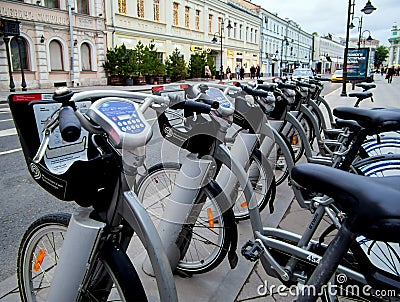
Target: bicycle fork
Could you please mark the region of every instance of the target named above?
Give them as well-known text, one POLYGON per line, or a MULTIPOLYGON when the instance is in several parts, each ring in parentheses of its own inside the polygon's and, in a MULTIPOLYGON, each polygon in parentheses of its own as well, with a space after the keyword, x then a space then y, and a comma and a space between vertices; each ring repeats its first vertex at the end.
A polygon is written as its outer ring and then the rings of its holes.
POLYGON ((76 214, 72 215, 63 245, 62 250, 50 290, 48 300, 50 302, 64 302, 76 301, 80 291, 80 287, 87 271, 87 265, 92 257, 93 251, 97 250, 99 239, 105 224, 89 218, 90 209, 82 209, 76 214))

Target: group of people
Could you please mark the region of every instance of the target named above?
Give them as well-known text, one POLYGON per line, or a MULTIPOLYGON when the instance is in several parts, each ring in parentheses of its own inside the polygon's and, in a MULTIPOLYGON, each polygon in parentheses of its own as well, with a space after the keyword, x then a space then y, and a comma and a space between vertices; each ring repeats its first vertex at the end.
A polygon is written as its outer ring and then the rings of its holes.
POLYGON ((400 67, 396 68, 393 66, 389 67, 386 68, 386 70, 383 66, 381 69, 381 74, 382 76, 385 72, 385 77, 388 81, 388 83, 392 83, 393 77, 394 76, 398 76, 399 74, 399 68, 400 67))
MULTIPOLYGON (((245 72, 244 67, 237 64, 234 71, 235 72, 236 80, 243 80, 245 72)), ((260 70, 260 66, 258 64, 255 68, 254 64, 250 69, 250 78, 253 79, 257 78, 258 79, 260 78, 261 74, 260 70)), ((205 69, 205 74, 206 78, 211 78, 211 72, 210 68, 208 64, 206 64, 205 69)), ((228 80, 232 80, 233 78, 232 72, 229 66, 226 69, 226 75, 228 80)))

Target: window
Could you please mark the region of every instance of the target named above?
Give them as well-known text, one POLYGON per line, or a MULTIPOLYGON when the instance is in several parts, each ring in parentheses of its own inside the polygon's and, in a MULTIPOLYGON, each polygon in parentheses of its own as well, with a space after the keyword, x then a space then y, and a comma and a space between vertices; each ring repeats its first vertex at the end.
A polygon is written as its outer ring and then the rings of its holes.
POLYGON ((196 30, 200 30, 200 10, 196 10, 196 15, 195 26, 196 30))
POLYGON ((63 60, 62 47, 59 41, 54 40, 52 41, 51 41, 49 46, 50 58, 50 62, 51 70, 54 71, 60 71, 64 70, 63 65, 63 60))
POLYGON ((179 20, 178 16, 179 16, 178 14, 179 4, 175 2, 173 4, 173 25, 178 26, 179 24, 179 20))
POLYGON ((233 28, 233 38, 237 38, 237 24, 235 21, 233 28))
POLYGON ((81 63, 82 71, 90 71, 92 70, 91 57, 91 49, 88 43, 82 43, 81 48, 81 63))
POLYGON ((248 41, 249 37, 249 27, 246 27, 245 38, 246 41, 248 41))
POLYGON ((160 21, 160 0, 154 0, 153 3, 153 7, 154 21, 160 21))
POLYGON ((118 9, 119 13, 126 14, 126 0, 118 0, 118 9))
POLYGON ((221 37, 221 30, 222 22, 222 18, 220 17, 218 17, 218 33, 221 37))
POLYGON ((30 69, 29 65, 28 54, 28 44, 26 40, 24 38, 20 37, 18 38, 14 37, 11 41, 11 52, 12 66, 14 70, 21 70, 21 63, 24 70, 28 70, 30 69), (19 43, 21 54, 21 60, 20 57, 18 45, 19 43))
POLYGON ((253 42, 253 28, 251 28, 250 31, 250 42, 253 42))
POLYGON ((239 30, 239 38, 241 41, 242 37, 242 33, 243 25, 240 25, 239 30))
POLYGON ((255 30, 254 38, 254 42, 257 43, 257 38, 258 32, 259 31, 255 30))
POLYGON ((186 6, 185 9, 185 27, 188 28, 190 27, 190 8, 186 6))
POLYGON ((144 0, 137 0, 137 16, 140 18, 144 18, 144 0))
POLYGON ((212 33, 212 27, 213 15, 209 14, 208 23, 208 32, 211 33, 212 33))
POLYGON ((59 1, 60 0, 44 0, 43 3, 45 7, 52 8, 60 8, 59 1))
POLYGON ((81 14, 89 14, 89 0, 77 0, 77 12, 81 14))

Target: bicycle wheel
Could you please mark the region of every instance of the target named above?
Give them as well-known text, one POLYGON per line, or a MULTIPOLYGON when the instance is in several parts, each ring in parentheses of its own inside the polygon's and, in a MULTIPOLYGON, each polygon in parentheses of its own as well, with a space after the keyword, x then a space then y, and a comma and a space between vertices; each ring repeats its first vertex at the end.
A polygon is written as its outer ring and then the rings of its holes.
MULTIPOLYGON (((259 210, 262 211, 269 202, 274 200, 276 192, 276 181, 274 181, 274 175, 271 167, 270 172, 263 167, 261 152, 257 149, 255 149, 250 157, 250 164, 247 173, 248 178, 249 178, 257 200, 259 210)), ((242 188, 238 185, 236 199, 233 209, 235 216, 236 220, 244 220, 249 218, 249 213, 245 196, 242 188)))
MULTIPOLYGON (((45 215, 34 222, 33 222, 25 233, 22 239, 19 250, 17 262, 17 275, 21 301, 25 302, 42 301, 47 301, 47 299, 54 274, 71 215, 64 213, 45 215)), ((97 277, 91 281, 83 293, 79 301, 145 301, 145 295, 139 279, 134 279, 136 272, 128 258, 128 262, 121 255, 121 249, 117 251, 111 247, 101 251, 100 256, 97 260, 97 265, 96 274, 91 275, 97 277), (99 282, 100 272, 102 282, 99 282)))
POLYGON ((283 153, 283 148, 287 149, 289 151, 293 161, 294 163, 295 157, 295 156, 292 148, 286 137, 285 137, 280 133, 279 133, 285 144, 285 146, 279 146, 277 142, 275 141, 276 148, 275 146, 273 150, 275 154, 271 154, 267 157, 269 158, 273 158, 274 159, 273 166, 274 173, 276 186, 280 185, 287 178, 289 174, 287 163, 284 152, 283 153))
MULTIPOLYGON (((207 185, 201 189, 197 199, 201 201, 203 205, 197 220, 194 225, 187 225, 183 226, 189 245, 186 250, 184 257, 178 262, 177 269, 188 273, 197 274, 204 273, 211 270, 220 264, 225 257, 230 245, 230 228, 227 227, 229 220, 232 224, 234 219, 231 210, 223 213, 219 207, 215 198, 220 192, 216 192, 211 185, 207 185)), ((172 191, 175 181, 181 166, 177 163, 166 163, 155 165, 148 170, 148 174, 138 183, 137 195, 152 219, 155 226, 158 225, 163 215, 165 206, 172 191)))
POLYGON ((308 139, 309 139, 310 145, 312 145, 314 140, 315 136, 313 125, 309 117, 303 114, 299 121, 301 124, 305 132, 308 139))
POLYGON ((58 214, 53 214, 44 216, 33 222, 23 236, 19 249, 17 263, 17 277, 21 300, 25 302, 38 301, 47 301, 47 298, 52 280, 58 261, 59 256, 71 215, 63 213, 58 214))
POLYGON ((301 158, 304 153, 304 145, 301 139, 301 137, 298 131, 295 127, 291 127, 290 131, 286 138, 291 145, 291 149, 293 150, 294 156, 294 161, 297 162, 301 158))

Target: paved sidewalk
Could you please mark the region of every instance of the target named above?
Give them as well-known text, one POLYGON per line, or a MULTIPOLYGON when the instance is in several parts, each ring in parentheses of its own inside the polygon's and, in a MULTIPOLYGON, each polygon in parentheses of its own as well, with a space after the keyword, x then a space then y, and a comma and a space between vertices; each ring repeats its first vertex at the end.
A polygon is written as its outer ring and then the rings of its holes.
MULTIPOLYGON (((266 289, 264 284, 280 286, 280 282, 265 273, 261 265, 249 262, 239 255, 239 262, 236 269, 230 270, 226 260, 216 269, 209 273, 189 278, 175 277, 180 301, 225 301, 229 302, 236 301, 293 301, 293 297, 272 292, 267 292, 263 295, 266 289)), ((293 192, 285 181, 278 189, 275 204, 275 213, 271 216, 266 209, 262 214, 266 226, 277 227, 298 233, 304 230, 309 221, 311 216, 309 212, 299 207, 296 201, 293 202, 293 192)), ((374 96, 374 104, 367 100, 362 103, 360 107, 400 107, 400 101, 397 96, 400 85, 400 77, 395 77, 392 84, 389 84, 377 74, 375 81, 377 88, 373 90, 374 96)), ((15 275, 0 284, 0 302, 19 301, 19 296, 15 292, 16 284, 15 275), (10 293, 5 297, 1 298, 5 293, 10 293)), ((353 106, 355 101, 349 97, 340 97, 341 84, 337 89, 324 97, 333 108, 339 106, 353 106)), ((251 230, 248 222, 241 222, 238 226, 239 235, 238 254, 240 254, 240 246, 251 237, 251 230)), ((145 286, 148 291, 150 301, 156 301, 157 297, 154 279, 146 276, 139 270, 144 279, 145 286)), ((140 255, 132 259, 139 268, 143 259, 140 255)), ((0 99, 7 97, 7 93, 0 92, 0 99)), ((350 84, 348 86, 348 93, 352 92, 350 84)), ((127 91, 133 88, 128 86, 127 91)), ((360 87, 355 89, 360 92, 360 87)))

